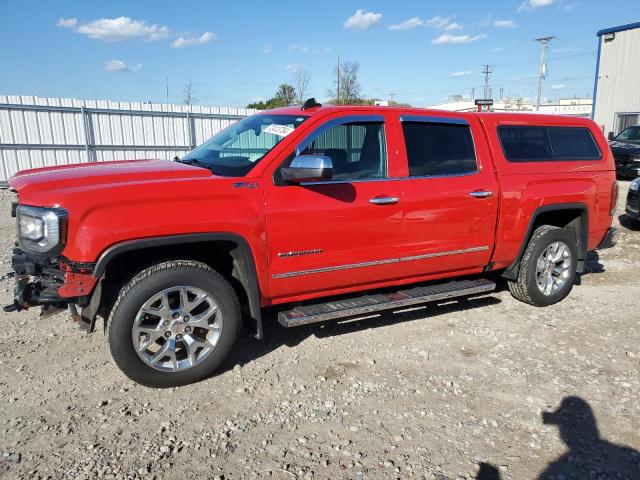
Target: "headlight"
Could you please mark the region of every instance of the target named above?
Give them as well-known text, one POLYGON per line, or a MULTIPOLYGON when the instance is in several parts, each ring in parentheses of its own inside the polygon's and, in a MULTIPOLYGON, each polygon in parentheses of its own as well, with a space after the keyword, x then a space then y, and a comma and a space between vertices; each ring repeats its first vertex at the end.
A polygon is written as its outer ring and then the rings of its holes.
POLYGON ((632 181, 630 185, 629 190, 634 191, 636 191, 640 189, 640 178, 636 178, 636 179, 632 181))
POLYGON ((66 240, 67 214, 65 210, 58 208, 41 208, 22 205, 18 205, 16 212, 17 219, 18 239, 21 248, 27 251, 42 253, 49 253, 55 250, 60 251, 64 245, 66 240))

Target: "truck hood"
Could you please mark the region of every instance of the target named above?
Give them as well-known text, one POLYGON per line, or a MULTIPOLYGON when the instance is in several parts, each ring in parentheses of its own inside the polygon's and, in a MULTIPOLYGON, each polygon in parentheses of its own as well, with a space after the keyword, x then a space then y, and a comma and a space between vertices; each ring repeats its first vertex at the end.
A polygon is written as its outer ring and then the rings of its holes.
POLYGON ((51 167, 27 170, 18 173, 9 180, 9 185, 19 193, 21 202, 34 205, 51 206, 57 203, 58 198, 72 192, 98 190, 128 184, 172 181, 192 178, 213 177, 212 172, 204 168, 165 160, 138 160, 134 161, 119 161, 51 167))
POLYGON ((609 144, 614 155, 617 154, 632 156, 636 156, 640 157, 640 144, 636 143, 616 141, 609 144))

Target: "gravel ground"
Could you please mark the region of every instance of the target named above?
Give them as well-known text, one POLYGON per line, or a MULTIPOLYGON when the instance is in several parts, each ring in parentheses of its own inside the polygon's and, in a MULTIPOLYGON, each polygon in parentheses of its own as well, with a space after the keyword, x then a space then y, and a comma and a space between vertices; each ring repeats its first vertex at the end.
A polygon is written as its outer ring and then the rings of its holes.
MULTIPOLYGON (((0 476, 8 478, 203 478, 344 479, 389 478, 467 479, 590 478, 640 478, 640 409, 640 331, 637 327, 640 292, 640 232, 622 227, 616 248, 590 255, 589 269, 568 299, 554 307, 540 309, 519 303, 503 290, 482 299, 436 305, 355 322, 321 324, 287 330, 274 323, 267 326, 265 343, 243 338, 220 375, 195 385, 170 390, 154 390, 136 385, 123 376, 111 361, 103 334, 84 335, 64 313, 39 321, 37 312, 1 313, 3 334, 0 338, 0 476)), ((0 258, 2 271, 8 271, 15 227, 9 215, 10 192, 0 191, 0 258)), ((11 300, 12 279, 0 280, 0 302, 5 305, 11 300)), ((618 214, 622 214, 628 183, 623 181, 618 214)))

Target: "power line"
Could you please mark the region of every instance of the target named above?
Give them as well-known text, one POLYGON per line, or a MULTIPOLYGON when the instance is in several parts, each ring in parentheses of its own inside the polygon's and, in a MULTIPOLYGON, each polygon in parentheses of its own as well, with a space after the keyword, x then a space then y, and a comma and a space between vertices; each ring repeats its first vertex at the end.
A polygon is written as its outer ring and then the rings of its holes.
POLYGON ((536 100, 536 111, 539 111, 540 105, 542 86, 542 82, 546 77, 547 70, 545 60, 545 56, 547 52, 548 48, 548 44, 556 37, 553 36, 549 36, 545 37, 541 37, 534 40, 541 44, 541 52, 539 72, 538 83, 538 88, 536 100))
POLYGON ((490 76, 493 72, 490 65, 483 65, 483 69, 481 73, 483 74, 485 79, 484 88, 484 99, 488 99, 489 97, 489 78, 490 76))

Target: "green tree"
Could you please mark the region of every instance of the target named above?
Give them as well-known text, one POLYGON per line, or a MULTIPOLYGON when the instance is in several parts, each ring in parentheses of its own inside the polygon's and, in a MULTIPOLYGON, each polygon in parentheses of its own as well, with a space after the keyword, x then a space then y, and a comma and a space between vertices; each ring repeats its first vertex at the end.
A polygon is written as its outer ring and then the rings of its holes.
POLYGON ((296 103, 296 88, 287 83, 283 83, 278 88, 274 96, 266 101, 254 102, 246 106, 248 108, 263 110, 290 106, 296 103))

